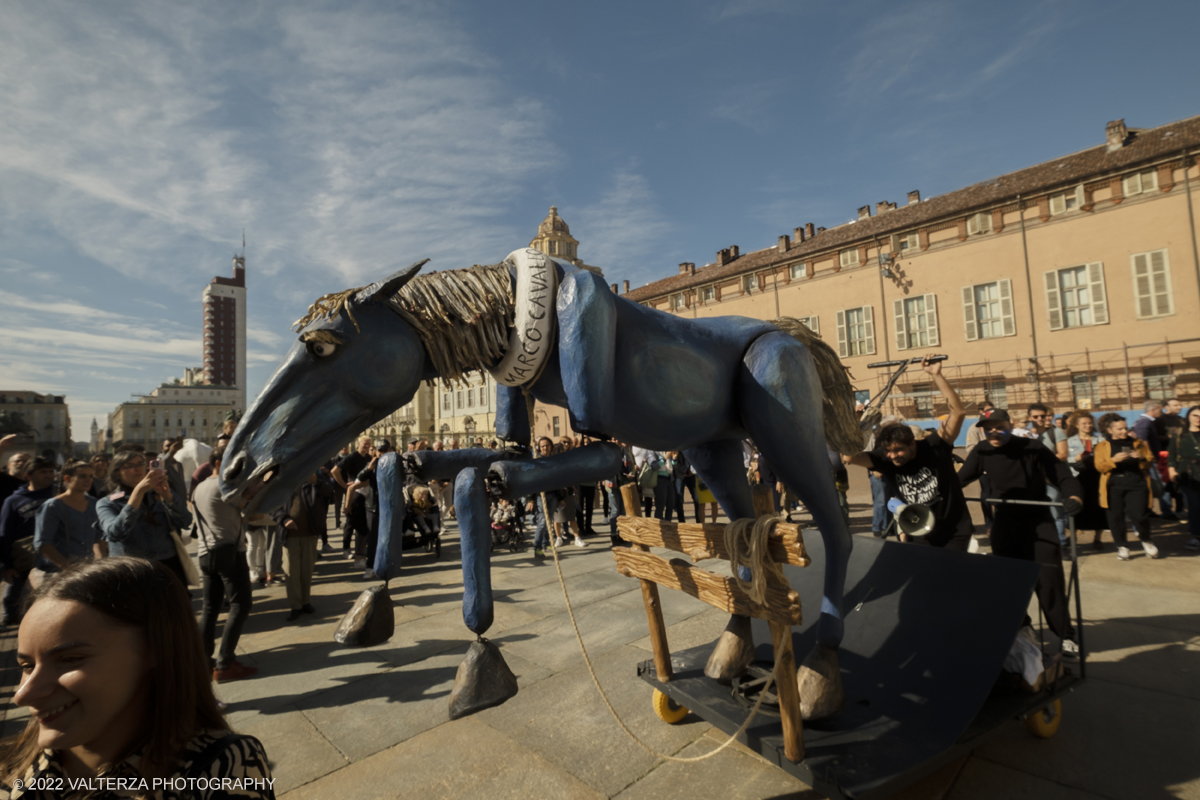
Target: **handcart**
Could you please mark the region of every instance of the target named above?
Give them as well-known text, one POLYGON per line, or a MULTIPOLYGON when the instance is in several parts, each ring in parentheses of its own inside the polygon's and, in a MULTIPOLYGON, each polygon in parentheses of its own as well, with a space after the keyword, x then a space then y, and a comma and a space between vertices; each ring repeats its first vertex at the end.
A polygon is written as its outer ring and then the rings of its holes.
MULTIPOLYGON (((845 636, 838 654, 847 699, 843 710, 830 718, 798 724, 787 684, 767 696, 739 741, 830 798, 883 798, 984 744, 1008 720, 1021 719, 1035 736, 1052 737, 1061 723, 1061 697, 1083 682, 1085 666, 1077 567, 1073 561, 1068 594, 1074 598, 1074 619, 1080 648, 1078 664, 1051 664, 1034 692, 1020 686, 1001 667, 1025 618, 1039 569, 1036 563, 856 537, 847 572, 845 599, 845 636)), ((723 525, 690 525, 623 517, 618 528, 633 547, 614 550, 619 572, 641 579, 655 657, 638 665, 638 675, 654 688, 653 708, 665 722, 679 722, 692 713, 730 735, 743 725, 779 655, 799 661, 814 646, 816 613, 790 626, 790 643, 777 635, 779 613, 821 608, 824 550, 819 536, 806 542, 798 525, 777 524, 769 547, 790 585, 765 608, 750 608, 730 577, 715 574, 680 559, 662 559, 648 550, 661 546, 691 555, 693 562, 723 555, 723 525), (672 653, 668 647, 657 594, 659 584, 680 589, 720 607, 751 616, 758 657, 747 676, 727 687, 703 675, 712 644, 672 653), (717 583, 728 602, 715 603, 696 588, 717 583)), ((795 673, 791 663, 778 674, 795 673)))

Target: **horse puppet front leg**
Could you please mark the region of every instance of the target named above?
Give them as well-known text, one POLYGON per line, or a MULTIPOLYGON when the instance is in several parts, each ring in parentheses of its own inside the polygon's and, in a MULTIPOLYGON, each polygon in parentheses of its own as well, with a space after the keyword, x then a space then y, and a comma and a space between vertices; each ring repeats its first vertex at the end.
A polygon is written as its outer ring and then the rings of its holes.
POLYGON ((840 711, 844 704, 844 692, 837 653, 843 636, 843 593, 852 540, 840 509, 830 466, 823 417, 823 390, 814 361, 807 348, 787 333, 768 333, 756 340, 747 351, 737 386, 737 397, 743 425, 783 483, 801 499, 812 515, 821 535, 826 556, 821 612, 816 628, 816 644, 798 670, 802 717, 807 720, 824 718, 840 711))
POLYGON ((597 443, 565 453, 534 460, 494 461, 485 471, 479 466, 469 466, 459 472, 454 484, 454 503, 459 526, 464 588, 463 615, 465 625, 479 637, 460 666, 450 698, 450 718, 454 719, 503 703, 517 693, 516 679, 495 645, 482 637, 494 621, 494 602, 490 574, 491 536, 489 506, 489 497, 510 499, 611 477, 619 473, 622 454, 618 446, 606 443, 597 443))

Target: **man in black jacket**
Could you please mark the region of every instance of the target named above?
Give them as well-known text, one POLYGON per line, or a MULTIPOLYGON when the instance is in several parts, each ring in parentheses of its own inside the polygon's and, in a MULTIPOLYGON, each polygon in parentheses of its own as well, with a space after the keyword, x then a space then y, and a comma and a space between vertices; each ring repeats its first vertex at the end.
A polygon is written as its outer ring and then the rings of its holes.
MULTIPOLYGON (((991 416, 975 423, 982 428, 987 438, 972 450, 957 476, 964 487, 986 474, 991 482, 991 497, 1006 500, 1047 501, 1047 482, 1059 488, 1064 500, 1064 512, 1072 517, 1082 509, 1082 487, 1064 463, 1038 440, 1013 436, 1011 420, 1005 410, 995 410, 991 416)), ((1075 655, 1078 651, 1069 617, 1060 544, 1053 517, 1048 507, 1000 504, 996 509, 991 535, 992 552, 996 555, 1039 562, 1041 569, 1036 589, 1042 609, 1053 632, 1062 639, 1064 654, 1075 655)))

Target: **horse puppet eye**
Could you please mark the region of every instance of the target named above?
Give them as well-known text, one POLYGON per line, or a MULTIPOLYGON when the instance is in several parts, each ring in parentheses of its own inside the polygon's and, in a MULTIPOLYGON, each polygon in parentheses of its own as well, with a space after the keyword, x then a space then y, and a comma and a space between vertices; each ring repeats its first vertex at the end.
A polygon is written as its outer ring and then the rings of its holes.
POLYGON ((327 358, 333 355, 337 349, 337 345, 327 342, 310 342, 308 346, 311 353, 318 358, 327 358))

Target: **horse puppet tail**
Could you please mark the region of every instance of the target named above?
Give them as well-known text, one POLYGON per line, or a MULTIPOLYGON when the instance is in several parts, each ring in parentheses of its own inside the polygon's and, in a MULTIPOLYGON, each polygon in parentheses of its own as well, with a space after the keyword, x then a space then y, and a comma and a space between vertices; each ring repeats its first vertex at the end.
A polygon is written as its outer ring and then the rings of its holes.
POLYGON ((864 444, 863 434, 854 413, 855 404, 853 390, 850 383, 849 368, 842 364, 835 351, 801 321, 790 317, 782 317, 769 322, 797 340, 807 348, 813 358, 822 387, 824 429, 827 442, 836 451, 845 455, 856 455, 862 451, 864 444))

